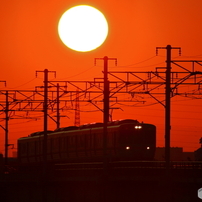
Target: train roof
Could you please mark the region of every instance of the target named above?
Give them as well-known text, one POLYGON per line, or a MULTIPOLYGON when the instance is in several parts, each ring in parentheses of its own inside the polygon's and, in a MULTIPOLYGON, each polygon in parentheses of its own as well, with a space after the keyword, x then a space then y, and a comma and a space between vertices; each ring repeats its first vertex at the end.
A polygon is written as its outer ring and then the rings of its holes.
POLYGON ((79 129, 91 128, 102 127, 104 126, 104 124, 100 122, 94 122, 96 123, 85 124, 80 126, 79 129))
POLYGON ((76 126, 69 126, 67 127, 59 128, 54 130, 54 132, 68 131, 72 130, 76 130, 79 128, 76 126))
MULTIPOLYGON (((96 128, 103 127, 104 125, 104 123, 99 122, 95 122, 93 123, 85 124, 78 127, 76 126, 71 126, 59 128, 54 130, 55 131, 48 130, 47 133, 50 134, 50 133, 66 131, 79 130, 85 129, 96 128)), ((121 120, 116 120, 108 122, 107 126, 117 126, 121 124, 134 123, 132 124, 136 123, 134 124, 139 124, 139 121, 131 119, 123 119, 121 120)), ((39 131, 37 132, 32 133, 27 137, 30 137, 39 136, 44 134, 44 131, 39 131)))
MULTIPOLYGON (((39 131, 37 132, 32 133, 28 136, 30 137, 43 135, 44 133, 44 131, 39 131)), ((47 133, 52 133, 54 131, 48 130, 47 133)))
POLYGON ((124 119, 120 120, 117 120, 109 122, 108 121, 108 126, 121 125, 119 124, 133 123, 137 124, 140 123, 136 120, 130 119, 124 119))
MULTIPOLYGON (((92 128, 103 127, 104 125, 104 123, 100 122, 94 122, 92 123, 84 124, 77 127, 78 126, 71 126, 55 129, 54 132, 67 131, 74 130, 87 129, 92 128)), ((116 120, 108 122, 107 126, 108 124, 108 126, 112 126, 128 123, 137 123, 135 124, 140 123, 136 120, 130 119, 124 119, 122 120, 116 120)))

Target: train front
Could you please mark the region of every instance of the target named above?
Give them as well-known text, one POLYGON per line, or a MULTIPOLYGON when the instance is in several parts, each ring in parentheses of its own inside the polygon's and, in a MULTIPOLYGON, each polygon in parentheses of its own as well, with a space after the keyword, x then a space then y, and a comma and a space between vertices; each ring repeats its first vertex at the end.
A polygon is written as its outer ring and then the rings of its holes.
POLYGON ((119 138, 120 142, 120 157, 123 157, 124 159, 133 160, 152 160, 154 159, 156 144, 156 128, 155 126, 151 124, 141 123, 127 123, 120 125, 120 134, 119 138))

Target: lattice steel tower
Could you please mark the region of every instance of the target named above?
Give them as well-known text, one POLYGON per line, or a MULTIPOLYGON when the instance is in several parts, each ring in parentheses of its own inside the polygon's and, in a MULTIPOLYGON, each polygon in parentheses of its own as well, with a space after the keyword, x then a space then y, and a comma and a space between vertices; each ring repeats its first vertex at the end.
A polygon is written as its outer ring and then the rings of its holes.
POLYGON ((74 125, 77 126, 81 125, 80 124, 80 112, 79 97, 79 91, 78 88, 76 92, 75 107, 75 121, 74 125))

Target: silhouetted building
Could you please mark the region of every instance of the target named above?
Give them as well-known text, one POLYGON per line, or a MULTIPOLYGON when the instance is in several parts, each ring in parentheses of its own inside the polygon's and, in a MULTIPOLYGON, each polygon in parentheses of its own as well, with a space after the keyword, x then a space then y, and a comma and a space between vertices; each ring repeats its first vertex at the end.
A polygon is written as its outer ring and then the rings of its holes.
POLYGON ((202 148, 200 148, 195 151, 194 152, 194 156, 196 161, 202 161, 202 148))
POLYGON ((195 152, 183 152, 183 156, 182 160, 185 161, 194 161, 195 160, 194 153, 195 152))
MULTIPOLYGON (((170 150, 170 160, 173 161, 193 161, 194 159, 194 153, 192 152, 183 152, 183 148, 181 147, 171 147, 170 150)), ((155 160, 160 161, 165 161, 165 148, 163 147, 157 147, 156 150, 155 156, 155 160)))
POLYGON ((12 157, 15 158, 17 158, 17 151, 13 151, 12 153, 12 157))
POLYGON ((196 161, 202 161, 202 137, 199 139, 199 142, 201 147, 198 149, 194 151, 194 156, 196 161))

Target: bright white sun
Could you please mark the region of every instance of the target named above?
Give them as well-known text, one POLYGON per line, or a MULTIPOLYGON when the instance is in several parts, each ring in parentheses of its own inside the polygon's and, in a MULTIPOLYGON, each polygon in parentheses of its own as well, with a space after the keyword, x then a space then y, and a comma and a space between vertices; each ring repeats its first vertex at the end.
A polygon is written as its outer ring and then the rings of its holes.
POLYGON ((58 31, 60 38, 65 45, 71 49, 72 49, 76 51, 85 52, 93 50, 102 45, 106 38, 108 34, 108 25, 107 21, 105 17, 100 11, 93 7, 86 5, 80 5, 71 8, 64 13, 61 17, 59 21, 58 27, 58 31))

